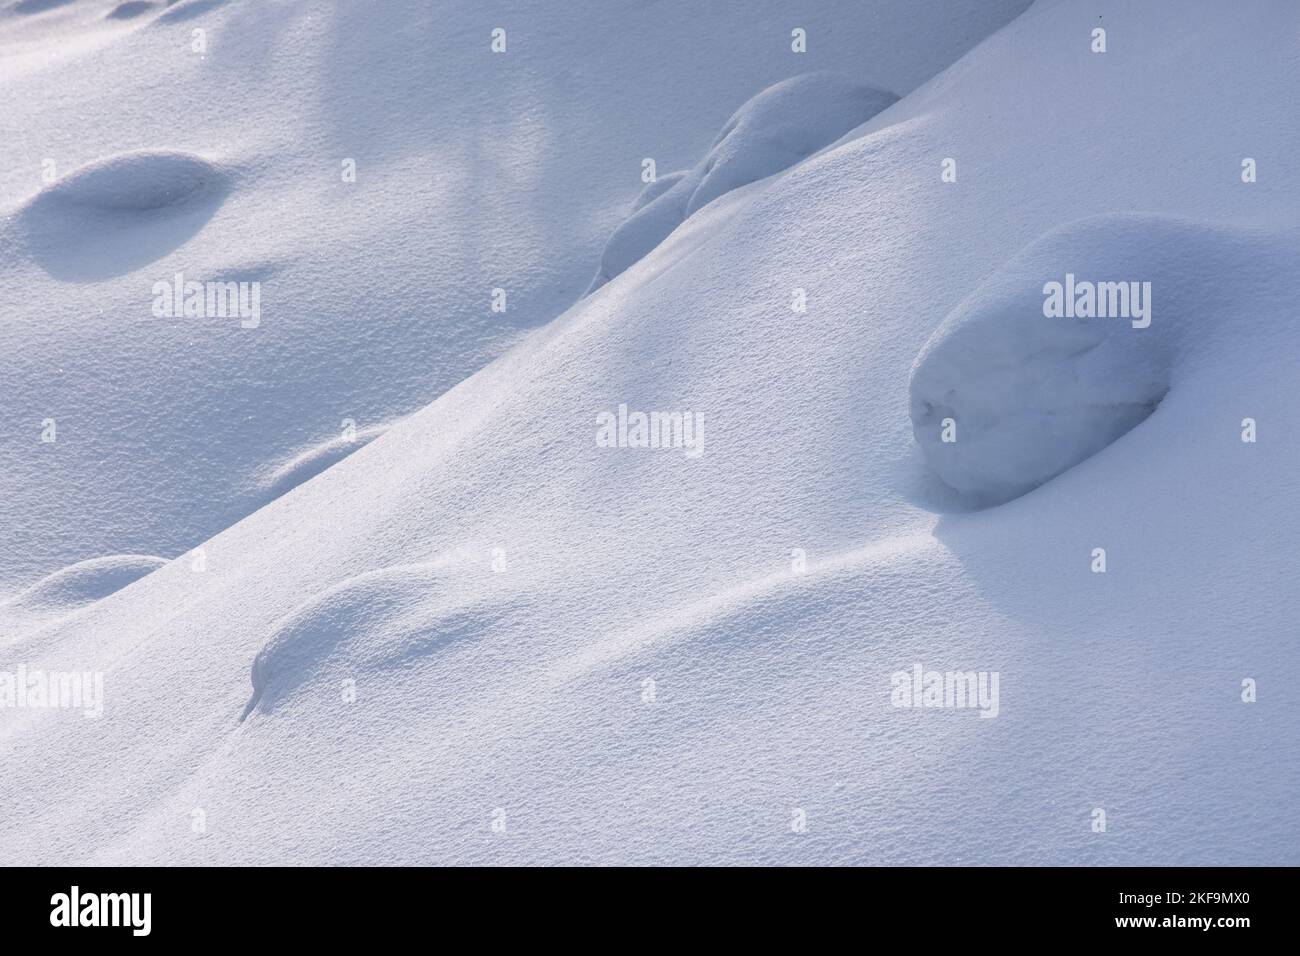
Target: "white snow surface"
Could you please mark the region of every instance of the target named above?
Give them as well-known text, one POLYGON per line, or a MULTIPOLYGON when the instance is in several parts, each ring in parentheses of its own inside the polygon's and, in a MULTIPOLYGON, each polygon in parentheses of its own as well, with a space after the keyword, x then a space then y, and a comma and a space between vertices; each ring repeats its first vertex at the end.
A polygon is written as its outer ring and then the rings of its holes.
POLYGON ((0 861, 16 863, 792 863, 1275 864, 1300 862, 1296 513, 1300 259, 1299 8, 1286 0, 946 2, 752 3, 181 3, 113 14, 114 2, 24 3, 0 11, 0 595, 0 666, 104 672, 103 713, 0 708, 0 861), (703 202, 660 243, 583 299, 600 248, 636 203, 643 156, 667 170, 692 167, 738 107, 788 76, 827 71, 902 98, 807 157, 703 202), (1065 277, 1152 282, 1152 325, 1044 317, 1042 284, 1065 277), (262 321, 152 318, 152 286, 183 270, 189 278, 261 280, 262 321), (913 668, 1000 673, 999 714, 892 707, 890 675, 913 668), (595 418, 620 406, 698 415, 703 450, 600 447, 595 418), (958 442, 935 441, 942 418, 957 419, 958 442), (790 53, 791 28, 808 29, 808 53, 790 53), (488 50, 496 26, 508 29, 507 53, 488 50), (1088 48, 1097 25, 1108 30, 1106 54, 1088 48), (1240 181, 1245 156, 1258 161, 1258 182, 1240 181))
POLYGON ((682 221, 723 194, 776 173, 805 158, 894 103, 898 97, 832 73, 812 72, 783 80, 749 100, 727 122, 706 154, 693 168, 653 178, 638 197, 628 219, 618 227, 606 245, 592 290, 601 286, 661 243, 682 221))

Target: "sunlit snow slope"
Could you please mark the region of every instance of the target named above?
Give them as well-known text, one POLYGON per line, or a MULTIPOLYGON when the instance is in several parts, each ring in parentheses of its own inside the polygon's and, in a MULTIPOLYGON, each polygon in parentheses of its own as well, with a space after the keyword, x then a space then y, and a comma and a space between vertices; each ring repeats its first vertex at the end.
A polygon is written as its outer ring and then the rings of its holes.
POLYGON ((757 13, 752 2, 501 0, 181 0, 114 17, 115 0, 22 3, 0 2, 0 386, 0 598, 72 563, 125 552, 180 556, 285 490, 289 463, 345 435, 374 430, 420 408, 575 302, 597 272, 603 246, 641 191, 642 160, 652 158, 664 173, 696 163, 737 107, 778 81, 817 70, 900 95, 914 88, 1025 8, 1029 0, 985 0, 953 6, 949 0, 796 0, 757 13), (179 275, 190 281, 260 281, 262 321, 252 330, 233 320, 155 320, 153 284, 179 275), (790 52, 795 26, 810 35, 806 54, 790 52), (505 29, 505 54, 492 53, 492 30, 505 29), (57 443, 39 443, 46 420, 55 421, 57 443), (495 288, 504 290, 504 311, 493 311, 495 288))
MULTIPOLYGON (((919 66, 954 48, 962 17, 922 17, 914 4, 818 5, 805 62, 786 64, 792 16, 709 15, 698 36, 659 6, 600 4, 601 17, 510 28, 511 81, 491 80, 497 64, 457 62, 466 99, 426 98, 436 149, 384 146, 411 87, 368 86, 329 55, 331 43, 411 44, 477 44, 506 12, 446 13, 459 24, 323 21, 294 89, 315 101, 317 130, 347 121, 388 191, 345 195, 332 180, 340 147, 278 150, 294 129, 268 122, 254 146, 236 149, 250 116, 232 108, 223 149, 181 130, 166 145, 207 159, 232 191, 195 237, 194 268, 259 263, 302 295, 301 314, 250 348, 235 329, 112 324, 113 334, 49 331, 82 389, 94 368, 106 382, 92 441, 119 415, 148 465, 177 455, 254 465, 317 407, 322 441, 363 392, 322 404, 348 371, 377 389, 404 375, 438 392, 433 366, 478 371, 346 457, 204 542, 201 572, 188 556, 38 627, 14 627, 2 657, 31 667, 104 671, 104 715, 7 710, 0 725, 0 853, 6 860, 117 863, 1297 863, 1299 616, 1296 512, 1300 128, 1294 121, 1300 11, 1287 2, 1039 2, 920 88, 919 66), (501 355, 471 350, 449 364, 431 336, 478 328, 498 273, 555 305, 580 295, 638 188, 613 187, 685 113, 708 119, 673 143, 664 170, 693 167, 738 105, 786 75, 829 67, 903 97, 817 154, 703 205, 649 253, 501 355), (1067 273, 1153 283, 1150 328, 1070 326, 1042 315, 1042 285, 1067 273), (239 392, 244 375, 272 440, 245 454, 237 434, 203 432, 197 418, 154 439, 136 403, 178 413, 165 396, 239 392), (1000 674, 999 710, 896 708, 890 675, 914 667, 1000 674), (620 407, 694 415, 700 450, 601 446, 596 419, 620 407), (706 91, 668 66, 624 101, 577 106, 652 50, 682 57, 722 85, 706 91), (505 93, 536 105, 475 133, 433 131, 457 109, 490 110, 505 93), (534 150, 489 185, 436 156, 534 150), (618 174, 572 157, 597 146, 571 125, 579 115, 622 139, 618 174), (539 168, 604 185, 564 204, 537 179, 539 168), (283 210, 261 208, 241 183, 283 176, 283 210), (928 431, 956 419, 955 458, 928 431), (156 369, 148 390, 128 371, 134 362, 156 369), (445 222, 443 246, 414 223, 445 222), (1242 182, 1242 158, 1257 160, 1258 181, 1242 182), (1089 49, 1097 25, 1107 30, 1107 53, 1089 49)), ((308 9, 287 3, 248 42, 274 75, 274 38, 308 9)), ((129 483, 130 468, 104 509, 185 510, 129 483)), ((7 334, 102 320, 33 309, 7 318, 7 334)), ((41 478, 30 451, 4 452, 18 472, 4 481, 32 501, 41 478)), ((50 528, 6 523, 14 569, 50 528)), ((30 282, 34 259, 6 244, 6 283, 30 282)), ((42 301, 97 303, 109 290, 74 283, 42 301)), ((232 3, 219 22, 233 35, 266 17, 232 3)), ((141 530, 110 550, 173 554, 141 530)), ((51 357, 5 348, 3 362, 48 369, 51 357)), ((48 518, 70 542, 98 533, 48 518)), ((19 229, 33 207, 18 203, 4 229, 19 229)))

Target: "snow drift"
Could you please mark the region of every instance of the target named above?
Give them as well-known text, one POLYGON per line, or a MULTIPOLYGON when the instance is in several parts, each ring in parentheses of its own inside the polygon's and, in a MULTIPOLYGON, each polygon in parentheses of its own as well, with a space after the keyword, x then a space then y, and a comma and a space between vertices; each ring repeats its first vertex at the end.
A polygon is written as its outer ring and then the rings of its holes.
POLYGON ((665 239, 682 221, 725 193, 784 170, 876 115, 898 99, 895 95, 831 73, 814 72, 787 79, 754 96, 729 119, 704 157, 691 169, 670 173, 649 183, 634 203, 630 217, 611 235, 602 255, 599 270, 588 294, 622 272, 665 239))
POLYGON ((945 320, 916 359, 910 385, 912 430, 930 465, 948 485, 985 503, 998 503, 1027 492, 1112 443, 1151 415, 1174 382, 1186 374, 1180 363, 1199 344, 1214 340, 1227 319, 1239 320, 1252 291, 1241 282, 1281 239, 1280 235, 1252 235, 1208 224, 1134 215, 1105 215, 1062 227, 1037 241, 982 285, 945 320), (1070 300, 1062 305, 1051 300, 1064 293, 1070 300))
MULTIPOLYGON (((100 8, 69 4, 16 25, 23 49, 42 28, 78 37, 38 70, 28 54, 0 60, 35 156, 60 145, 39 107, 53 78, 92 108, 107 69, 153 113, 177 95, 204 109, 160 145, 238 168, 237 183, 202 229, 147 269, 88 283, 62 282, 6 244, 0 411, 0 579, 13 594, 57 568, 100 554, 205 552, 203 569, 179 560, 8 643, 10 664, 103 673, 103 717, 0 711, 4 859, 112 863, 901 863, 1260 864, 1296 862, 1300 742, 1285 732, 1300 708, 1295 508, 1298 198, 1289 168, 1300 148, 1293 110, 1300 14, 1290 2, 1033 4, 961 3, 787 4, 765 19, 748 4, 383 5, 319 7, 227 3, 183 24, 105 27, 100 8), (601 246, 633 200, 643 156, 682 169, 701 155, 735 105, 787 77, 816 69, 903 94, 897 103, 786 169, 710 200, 612 281, 577 301, 601 246), (134 322, 152 280, 188 262, 216 274, 269 262, 262 327, 134 322), (1066 278, 1152 281, 1151 326, 1045 317, 1042 287, 1066 278), (1000 674, 999 716, 893 705, 893 674, 923 669, 1000 674), (597 417, 621 406, 698 415, 708 437, 702 454, 599 446, 597 417), (393 427, 272 501, 264 478, 347 419, 393 427), (920 396, 959 420, 950 478, 1013 500, 974 511, 913 436, 911 373, 920 396), (1100 395, 1146 403, 1167 386, 1154 411, 1133 427, 1090 409, 1100 395), (192 24, 208 27, 208 61, 182 56, 192 24), (1111 34, 1109 53, 1093 54, 1088 36, 1099 20, 1111 34), (1027 469, 1022 483, 998 466, 996 447, 1027 469), (507 27, 510 52, 491 54, 488 30, 507 27), (788 52, 792 26, 808 28, 808 54, 788 52), (1023 416, 1000 373, 1034 399, 1023 416), (38 441, 43 418, 59 419, 57 443, 38 441), (355 184, 338 178, 345 157, 358 159, 355 184), (491 312, 492 289, 508 291, 507 312, 491 312)), ((117 124, 77 129, 81 165, 146 141, 130 112, 117 124)), ((39 167, 4 137, 6 210, 20 209, 39 167)))
POLYGON ((230 172, 197 156, 176 151, 142 150, 109 157, 76 170, 42 190, 23 207, 19 219, 29 253, 54 277, 70 281, 100 280, 135 270, 175 249, 197 232, 215 211, 232 182, 230 172))
POLYGON ((699 159, 737 105, 790 76, 822 70, 899 92, 912 90, 1025 8, 1030 0, 876 2, 868 18, 848 1, 800 0, 781 9, 812 38, 808 55, 790 52, 790 24, 736 30, 753 12, 738 0, 716 3, 707 13, 688 5, 454 3, 384 0, 382 16, 373 4, 159 2, 127 19, 113 19, 114 0, 6 5, 0 35, 0 80, 5 86, 0 163, 0 299, 9 303, 0 337, 0 594, 11 595, 63 566, 124 551, 180 556, 266 503, 267 476, 351 418, 360 434, 426 406, 571 306, 589 284, 603 246, 640 190, 641 159, 653 154, 665 171, 699 159), (152 286, 180 274, 193 281, 261 281, 261 327, 151 315, 152 286), (109 193, 133 183, 156 192, 153 209, 72 209, 53 199, 82 169, 109 193), (169 205, 167 183, 193 168, 213 187, 169 205), (514 39, 504 56, 490 53, 490 30, 503 24, 514 39), (58 443, 32 445, 46 418, 58 422, 58 443), (700 30, 683 42, 679 12, 700 30), (497 287, 507 294, 502 313, 490 306, 497 287))
POLYGON ((84 561, 60 570, 37 582, 8 601, 0 604, 0 615, 18 611, 31 614, 65 611, 103 598, 162 566, 166 563, 162 558, 145 555, 115 555, 84 561))

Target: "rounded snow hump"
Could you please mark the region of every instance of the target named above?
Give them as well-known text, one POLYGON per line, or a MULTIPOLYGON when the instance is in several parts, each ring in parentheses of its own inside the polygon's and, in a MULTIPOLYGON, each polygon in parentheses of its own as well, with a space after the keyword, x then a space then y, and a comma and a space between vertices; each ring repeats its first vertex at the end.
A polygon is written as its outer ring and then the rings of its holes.
POLYGON ((661 243, 681 223, 710 202, 731 191, 783 171, 830 144, 896 102, 898 96, 831 72, 809 72, 778 82, 751 98, 732 115, 702 159, 693 169, 663 174, 647 185, 633 205, 631 216, 611 234, 602 256, 599 272, 588 294, 628 268, 661 243))
POLYGON ((910 384, 910 414, 914 435, 929 465, 946 484, 980 507, 1003 503, 1030 491, 1115 442, 1150 416, 1176 381, 1182 348, 1193 338, 1203 339, 1228 308, 1206 276, 1242 274, 1249 259, 1250 240, 1243 234, 1200 223, 1142 214, 1106 214, 1074 222, 1040 237, 961 302, 929 339, 914 362, 910 384))

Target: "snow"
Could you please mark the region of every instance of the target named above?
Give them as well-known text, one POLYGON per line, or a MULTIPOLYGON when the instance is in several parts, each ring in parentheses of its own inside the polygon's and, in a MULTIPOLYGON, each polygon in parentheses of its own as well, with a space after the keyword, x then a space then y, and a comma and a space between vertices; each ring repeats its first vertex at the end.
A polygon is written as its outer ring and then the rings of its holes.
POLYGON ((103 716, 0 708, 1 860, 17 863, 758 863, 1295 864, 1300 666, 1293 496, 1300 404, 1295 389, 1300 130, 1292 120, 1300 12, 1288 3, 817 3, 756 13, 751 4, 251 4, 208 5, 181 21, 103 19, 111 4, 79 0, 0 25, 6 133, 0 140, 0 296, 0 592, 14 599, 59 569, 111 555, 160 554, 168 563, 104 597, 87 588, 39 620, 0 610, 0 667, 103 672, 103 716), (810 72, 901 97, 863 122, 777 102, 762 129, 800 129, 795 148, 760 150, 622 269, 584 298, 594 262, 623 219, 651 211, 691 176, 664 177, 639 199, 641 159, 692 172, 737 108, 784 79, 810 72), (180 272, 196 280, 260 280, 262 322, 151 316, 152 286, 180 272), (892 706, 892 674, 923 670, 999 673, 998 714, 892 706), (1151 321, 1044 316, 1044 287, 1067 278, 1151 282, 1151 321), (690 413, 704 423, 703 453, 598 445, 598 418, 619 409, 690 413), (90 223, 78 254, 7 241, 32 224, 60 229, 70 175, 90 223), (64 184, 40 182, 41 158, 55 158, 64 184), (217 193, 184 188, 192 164, 217 193), (808 29, 808 53, 789 51, 793 27, 808 29), (956 420, 956 443, 935 438, 942 417, 956 420), (508 29, 507 53, 488 49, 495 26, 508 29), (1106 54, 1088 47, 1097 24, 1108 30, 1106 54), (105 246, 99 215, 126 238, 105 246))
POLYGON ((896 96, 830 73, 813 72, 783 80, 749 100, 729 120, 697 166, 651 181, 639 196, 628 219, 615 230, 602 253, 600 269, 589 292, 600 287, 660 244, 682 221, 725 193, 774 174, 809 156, 895 102, 896 96))
POLYGON ((107 596, 168 563, 162 558, 145 555, 112 555, 80 562, 52 573, 10 599, 0 603, 0 624, 14 631, 29 629, 107 596))
POLYGON ((110 19, 129 19, 146 14, 157 6, 148 0, 124 0, 111 9, 105 16, 110 19))
POLYGON ((1225 263, 1227 247, 1199 242, 1206 231, 1199 223, 1176 224, 1148 218, 1108 215, 1068 226, 1032 244, 1027 251, 984 283, 947 318, 917 357, 911 381, 911 415, 915 437, 929 464, 947 484, 977 500, 1000 503, 1030 490, 1104 448, 1147 418, 1166 394, 1177 368, 1174 338, 1213 336, 1217 314, 1206 314, 1204 300, 1178 294, 1189 286, 1175 270, 1192 268, 1204 275, 1220 273, 1229 282, 1235 274, 1225 263), (1084 276, 1141 276, 1141 280, 1113 279, 1098 308, 1095 285, 1084 276), (1074 272, 1050 279, 1061 262, 1080 270, 1077 297, 1074 272), (1160 290, 1159 321, 1155 320, 1155 288, 1160 290), (1068 299, 1068 306, 1050 301, 1052 294, 1068 299), (1074 314, 1076 301, 1085 314, 1074 314))
POLYGON ((390 427, 387 423, 359 430, 355 430, 355 422, 346 419, 341 422, 340 434, 311 446, 274 468, 263 482, 269 498, 277 497, 316 475, 379 436, 390 427))
MULTIPOLYGON (((952 10, 947 0, 883 3, 861 17, 850 4, 800 3, 757 19, 748 5, 733 0, 704 15, 688 5, 429 3, 425 0, 363 0, 341 3, 182 0, 125 20, 104 19, 117 6, 105 0, 71 0, 52 8, 0 8, 0 151, 0 293, 11 306, 0 332, 0 415, 0 594, 13 593, 59 567, 116 552, 182 555, 265 503, 265 474, 353 420, 360 431, 412 414, 570 307, 589 284, 602 248, 640 189, 641 159, 652 155, 664 171, 696 161, 739 105, 781 80, 819 69, 899 92, 913 89, 1024 8, 1029 0, 1002 0, 952 10), (84 259, 51 245, 41 258, 23 253, 25 205, 80 169, 120 163, 140 151, 195 156, 233 185, 179 210, 159 210, 160 228, 86 231, 75 239, 84 259), (254 335, 223 322, 151 321, 152 286, 181 272, 192 281, 262 280, 264 321, 254 335), (60 443, 30 448, 46 418, 59 422, 60 443), (810 53, 790 53, 793 23, 810 31, 810 53), (491 29, 507 26, 507 54, 490 53, 491 29), (494 288, 507 292, 505 313, 489 309, 494 288), (343 161, 355 161, 356 182, 343 182, 343 161), (682 15, 693 23, 691 43, 680 37, 682 15)), ((67 220, 40 222, 47 236, 67 220)))
POLYGON ((54 278, 70 281, 100 281, 135 271, 180 246, 206 223, 230 187, 228 173, 195 155, 166 151, 134 151, 101 160, 76 170, 37 193, 20 209, 14 232, 5 236, 6 244, 25 245, 29 255, 54 278))

